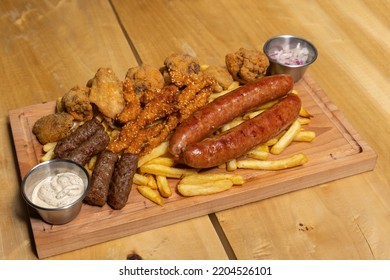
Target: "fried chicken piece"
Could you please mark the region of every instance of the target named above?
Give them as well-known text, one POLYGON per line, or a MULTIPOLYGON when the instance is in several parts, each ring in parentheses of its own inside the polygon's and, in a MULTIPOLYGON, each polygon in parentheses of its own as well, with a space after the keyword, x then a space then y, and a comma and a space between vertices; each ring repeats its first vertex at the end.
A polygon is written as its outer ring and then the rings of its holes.
POLYGON ((240 82, 241 84, 245 84, 264 76, 269 65, 269 60, 263 52, 256 50, 251 50, 240 48, 237 52, 228 54, 225 57, 225 62, 228 70, 233 77, 234 80, 240 82))
POLYGON ((124 90, 123 92, 124 98, 126 102, 125 108, 117 115, 117 119, 120 123, 124 124, 130 121, 131 121, 135 120, 138 115, 140 114, 141 110, 141 105, 139 97, 138 98, 133 90, 131 83, 127 78, 124 83, 124 90))
POLYGON ((57 113, 47 115, 42 117, 35 122, 32 130, 42 145, 52 142, 56 142, 62 139, 71 134, 73 125, 74 125, 74 120, 73 116, 65 112, 57 113))
POLYGON ((89 97, 90 102, 95 104, 103 115, 109 118, 113 119, 124 109, 125 105, 125 101, 123 95, 123 86, 122 82, 121 82, 110 68, 100 68, 95 75, 91 82, 91 85, 89 97))
POLYGON ((146 104, 155 98, 164 86, 165 82, 162 74, 159 70, 152 67, 148 65, 142 65, 142 66, 130 68, 127 73, 125 79, 123 87, 123 92, 124 98, 126 102, 126 106, 122 112, 117 116, 117 120, 121 123, 126 123, 133 120, 140 114, 141 110, 141 106, 146 104))
POLYGON ((180 122, 182 122, 186 119, 194 112, 208 103, 208 99, 212 92, 213 92, 213 88, 211 87, 206 87, 202 89, 197 93, 197 94, 186 106, 181 108, 180 111, 180 122))
POLYGON ((207 100, 208 96, 212 93, 215 86, 216 82, 214 78, 203 73, 200 73, 197 82, 188 86, 183 89, 178 97, 177 105, 179 108, 181 115, 183 115, 180 120, 184 120, 187 117, 194 111, 204 105, 207 100), (202 91, 204 96, 204 93, 208 93, 207 99, 197 97, 202 91), (200 100, 204 100, 201 103, 200 100), (205 89, 209 89, 205 91, 205 89))
POLYGON ((169 115, 165 121, 163 125, 163 128, 152 138, 145 144, 140 154, 141 156, 149 153, 156 147, 164 141, 165 141, 171 132, 175 129, 179 122, 179 118, 178 118, 177 114, 173 113, 173 114, 169 115))
POLYGON ((203 72, 212 77, 216 80, 216 83, 214 88, 214 92, 220 92, 227 89, 233 82, 234 81, 232 76, 226 68, 214 65, 211 65, 205 69, 203 72))
POLYGON ((126 91, 131 90, 141 99, 142 103, 147 103, 154 99, 154 94, 160 91, 165 85, 165 81, 163 76, 159 69, 154 68, 146 64, 136 67, 130 68, 127 73, 125 79, 126 83, 126 91), (131 86, 131 89, 128 87, 131 86))
POLYGON ((145 144, 146 145, 147 144, 149 140, 155 137, 162 131, 164 127, 164 123, 157 123, 150 126, 143 128, 138 132, 137 136, 130 144, 126 149, 126 153, 139 154, 140 154, 145 144))
POLYGON ((92 119, 93 115, 93 109, 91 104, 89 100, 89 88, 85 87, 80 87, 76 86, 71 89, 66 93, 64 95, 61 100, 62 104, 62 108, 68 113, 73 116, 75 120, 80 121, 86 121, 92 119))
POLYGON ((172 83, 179 87, 187 86, 193 84, 198 79, 198 75, 200 72, 200 65, 198 59, 194 57, 187 54, 183 54, 173 53, 166 58, 164 62, 166 69, 170 76, 172 83))
POLYGON ((159 93, 157 97, 147 104, 140 113, 135 120, 127 122, 122 128, 118 138, 113 141, 109 144, 108 149, 113 152, 118 153, 130 146, 131 142, 136 138, 139 132, 146 126, 150 125, 154 122, 167 116, 177 111, 176 101, 179 90, 176 86, 172 85, 165 86, 159 93))

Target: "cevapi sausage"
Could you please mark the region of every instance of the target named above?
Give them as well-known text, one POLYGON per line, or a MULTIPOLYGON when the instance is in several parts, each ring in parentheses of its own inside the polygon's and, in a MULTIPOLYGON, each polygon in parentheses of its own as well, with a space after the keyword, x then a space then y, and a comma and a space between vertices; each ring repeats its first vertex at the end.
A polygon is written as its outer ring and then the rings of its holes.
POLYGON ((187 119, 177 127, 170 140, 169 151, 176 159, 181 153, 185 151, 187 146, 198 142, 215 132, 219 127, 250 110, 255 108, 267 102, 283 97, 293 89, 294 83, 291 75, 277 75, 269 76, 258 79, 253 82, 238 88, 218 98, 204 106, 194 113, 187 119))
POLYGON ((99 154, 101 152, 106 148, 109 143, 110 139, 107 133, 103 130, 97 130, 95 133, 79 146, 72 151, 63 158, 68 159, 78 163, 83 166, 95 155, 99 154))
POLYGON ((239 157, 258 145, 264 143, 293 123, 298 118, 301 105, 301 100, 296 94, 289 94, 279 102, 259 115, 251 119, 244 122, 239 125, 216 136, 208 138, 200 142, 188 146, 181 156, 181 161, 187 165, 196 168, 207 168, 217 166, 228 161, 239 157))
POLYGON ((73 133, 58 142, 54 150, 54 152, 59 158, 63 158, 73 150, 89 139, 92 135, 96 133, 97 130, 104 130, 103 126, 95 117, 77 128, 73 133))
POLYGON ((107 203, 114 209, 117 210, 122 209, 126 205, 132 186, 133 178, 137 168, 138 162, 138 155, 128 153, 124 153, 120 158, 117 163, 112 178, 107 199, 107 203))
POLYGON ((103 150, 99 155, 95 164, 91 178, 90 190, 84 200, 85 202, 89 204, 98 206, 102 206, 106 203, 110 184, 112 176, 114 171, 115 165, 118 159, 118 155, 108 150, 103 150))

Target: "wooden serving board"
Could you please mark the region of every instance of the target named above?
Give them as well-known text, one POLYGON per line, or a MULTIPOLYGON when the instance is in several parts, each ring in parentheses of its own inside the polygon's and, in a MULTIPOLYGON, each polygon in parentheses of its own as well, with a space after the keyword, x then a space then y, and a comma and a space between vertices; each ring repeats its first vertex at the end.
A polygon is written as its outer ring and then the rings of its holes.
MULTIPOLYGON (((302 80, 294 85, 301 97, 304 106, 314 117, 306 129, 315 131, 317 135, 316 139, 311 143, 299 142, 292 143, 278 158, 289 156, 301 152, 305 153, 309 159, 308 163, 302 166, 280 171, 269 171, 239 170, 235 172, 243 175, 247 181, 243 186, 233 188, 227 191, 215 195, 186 198, 174 192, 173 196, 165 200, 165 204, 162 208, 142 197, 133 186, 128 203, 122 210, 113 210, 109 206, 97 207, 84 204, 78 217, 70 223, 63 225, 50 225, 42 221, 34 210, 29 209, 32 229, 38 257, 44 258, 99 243, 160 227, 174 223, 268 198, 371 170, 375 167, 376 155, 372 149, 349 124, 343 115, 329 99, 321 88, 306 74, 302 80)), ((10 120, 21 176, 25 175, 32 167, 39 163, 39 159, 42 155, 42 147, 32 133, 32 126, 37 119, 54 111, 55 102, 48 102, 10 111, 10 120)), ((213 169, 206 172, 221 172, 221 169, 213 169)), ((172 187, 175 188, 175 182, 171 181, 172 187)))

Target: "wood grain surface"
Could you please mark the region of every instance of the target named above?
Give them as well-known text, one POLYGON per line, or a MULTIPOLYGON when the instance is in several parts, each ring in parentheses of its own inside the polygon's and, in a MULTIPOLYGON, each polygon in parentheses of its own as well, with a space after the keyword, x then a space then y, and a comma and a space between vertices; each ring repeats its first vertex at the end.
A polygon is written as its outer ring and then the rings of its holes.
POLYGON ((5 0, 0 2, 0 65, 2 102, 0 102, 0 180, 4 182, 0 194, 0 259, 37 259, 28 212, 19 192, 21 175, 10 123, 10 111, 32 105, 54 100, 75 85, 84 85, 100 67, 111 66, 121 78, 127 69, 143 62, 159 66, 170 52, 181 51, 198 56, 202 63, 224 65, 224 55, 241 47, 260 48, 269 37, 280 34, 292 34, 307 38, 315 44, 319 52, 318 60, 309 68, 308 73, 350 124, 377 154, 376 166, 372 171, 332 181, 308 188, 166 226, 119 238, 55 256, 49 259, 125 259, 127 254, 135 251, 147 259, 390 259, 390 173, 389 149, 390 117, 388 110, 390 103, 389 87, 390 33, 390 1, 338 0, 321 1, 301 0, 292 2, 285 0, 264 1, 248 0, 185 1, 99 0, 95 1, 57 0, 49 1, 5 0))

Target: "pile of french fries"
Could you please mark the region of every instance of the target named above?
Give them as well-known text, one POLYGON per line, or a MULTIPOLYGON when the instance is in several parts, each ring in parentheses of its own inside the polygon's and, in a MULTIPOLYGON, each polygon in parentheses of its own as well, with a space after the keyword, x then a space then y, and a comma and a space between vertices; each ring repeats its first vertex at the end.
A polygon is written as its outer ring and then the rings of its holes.
MULTIPOLYGON (((143 196, 158 205, 163 206, 166 199, 172 196, 175 186, 178 193, 185 197, 190 196, 208 195, 228 190, 236 185, 242 185, 246 182, 243 176, 231 172, 240 169, 269 170, 280 170, 294 167, 302 165, 308 162, 308 159, 304 153, 300 153, 285 157, 278 156, 293 142, 311 142, 316 136, 315 131, 305 130, 304 126, 310 123, 312 117, 305 108, 301 108, 298 119, 293 124, 273 138, 249 151, 246 155, 238 159, 231 160, 218 167, 219 171, 216 173, 202 173, 199 169, 178 167, 168 151, 169 139, 159 145, 148 154, 143 156, 139 159, 137 172, 134 176, 133 183, 137 185, 138 192, 143 196), (274 159, 270 159, 270 155, 274 155, 274 159), (176 179, 173 184, 171 179, 176 179)), ((279 101, 271 101, 248 113, 235 119, 221 127, 217 133, 225 131, 247 120, 256 116, 279 101)), ((40 161, 45 161, 54 158, 54 150, 56 143, 49 143, 43 146, 44 154, 40 161)), ((216 98, 238 87, 238 82, 234 82, 227 90, 220 93, 215 93, 210 96, 209 100, 210 102, 216 98)), ((119 131, 111 129, 108 124, 104 125, 104 119, 101 121, 112 139, 119 131)), ((86 166, 91 175, 96 160, 95 155, 86 166)), ((292 93, 299 94, 295 89, 292 93)))

